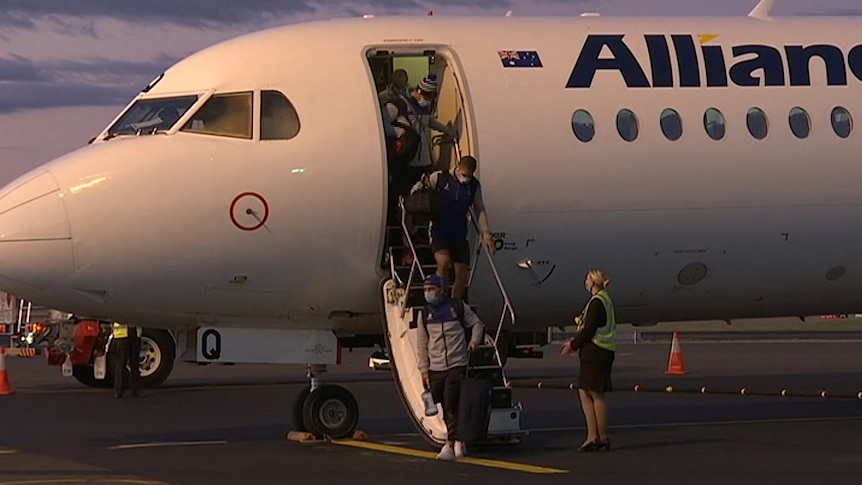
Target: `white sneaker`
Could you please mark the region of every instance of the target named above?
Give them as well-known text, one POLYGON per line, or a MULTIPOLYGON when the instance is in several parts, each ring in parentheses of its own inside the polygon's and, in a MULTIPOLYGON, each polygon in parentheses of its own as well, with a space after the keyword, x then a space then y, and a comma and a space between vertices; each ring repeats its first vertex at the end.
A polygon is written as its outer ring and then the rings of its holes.
POLYGON ((454 444, 454 454, 455 458, 463 458, 466 454, 466 450, 467 448, 465 444, 461 441, 456 441, 454 444))
POLYGON ((451 445, 447 443, 441 448, 441 450, 436 457, 437 460, 442 460, 451 461, 455 459, 455 454, 451 445))

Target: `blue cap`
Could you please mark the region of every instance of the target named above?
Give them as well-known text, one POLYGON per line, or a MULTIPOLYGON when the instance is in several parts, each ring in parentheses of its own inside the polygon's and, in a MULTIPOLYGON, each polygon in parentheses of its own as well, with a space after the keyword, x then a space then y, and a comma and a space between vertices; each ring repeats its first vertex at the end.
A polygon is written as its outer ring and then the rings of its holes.
POLYGON ((426 277, 424 281, 424 286, 434 286, 442 288, 446 285, 443 278, 436 274, 431 274, 426 277))

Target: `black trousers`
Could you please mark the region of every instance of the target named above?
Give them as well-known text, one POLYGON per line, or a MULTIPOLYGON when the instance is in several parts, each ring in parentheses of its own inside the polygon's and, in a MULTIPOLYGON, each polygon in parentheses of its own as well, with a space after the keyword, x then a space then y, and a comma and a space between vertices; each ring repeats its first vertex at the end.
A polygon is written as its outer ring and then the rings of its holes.
POLYGON ((138 390, 140 378, 140 355, 141 341, 134 327, 129 327, 129 335, 125 338, 121 338, 115 339, 116 344, 117 356, 114 375, 114 390, 120 392, 126 389, 138 390))
POLYGON ((447 428, 449 441, 454 441, 458 440, 458 425, 459 403, 461 391, 461 385, 466 373, 466 366, 461 366, 442 371, 429 371, 430 390, 435 401, 442 404, 444 414, 444 418, 447 428))

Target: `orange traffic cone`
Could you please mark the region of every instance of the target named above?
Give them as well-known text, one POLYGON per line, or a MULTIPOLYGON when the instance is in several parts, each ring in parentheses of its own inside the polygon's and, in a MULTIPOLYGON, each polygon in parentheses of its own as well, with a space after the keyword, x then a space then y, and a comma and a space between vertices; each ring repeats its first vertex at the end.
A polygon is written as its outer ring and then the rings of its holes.
POLYGON ((666 374, 671 375, 679 375, 687 373, 679 340, 679 333, 674 331, 672 342, 669 360, 666 374))
POLYGON ((13 392, 10 386, 5 361, 5 348, 0 346, 0 395, 5 395, 12 394, 13 392))

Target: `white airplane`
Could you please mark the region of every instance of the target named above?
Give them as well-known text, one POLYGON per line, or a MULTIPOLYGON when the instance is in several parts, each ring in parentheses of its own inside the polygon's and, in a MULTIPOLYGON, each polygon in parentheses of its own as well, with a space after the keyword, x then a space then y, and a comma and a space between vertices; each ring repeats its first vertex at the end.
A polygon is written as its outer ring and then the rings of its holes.
MULTIPOLYGON (((401 61, 422 64, 442 76, 437 118, 458 124, 460 152, 475 155, 498 250, 493 259, 477 253, 468 297, 495 336, 498 321, 522 331, 567 324, 586 300, 582 276, 593 266, 608 270, 620 321, 646 325, 659 321, 856 313, 862 288, 862 231, 853 222, 862 216, 862 147, 852 119, 862 113, 862 55, 857 18, 771 18, 766 0, 746 18, 520 18, 368 18, 311 23, 272 29, 226 41, 178 62, 143 90, 91 144, 39 167, 8 185, 0 195, 0 288, 55 309, 147 327, 145 374, 157 383, 166 379, 174 360, 308 364, 313 387, 300 396, 295 412, 306 429, 344 437, 355 427, 359 411, 349 391, 319 382, 325 364, 336 364, 341 347, 383 342, 390 349, 402 397, 420 429, 439 443, 442 424, 422 416, 412 342, 410 289, 425 267, 397 268, 388 248, 386 147, 377 95, 379 76, 401 61)), ((510 438, 519 433, 517 405, 497 405, 507 417, 492 417, 488 433, 510 438)), ((443 142, 436 150, 440 165, 451 164, 459 155, 443 142)), ((76 376, 93 386, 92 365, 77 365, 76 376)), ((509 336, 503 352, 524 342, 509 336)))

